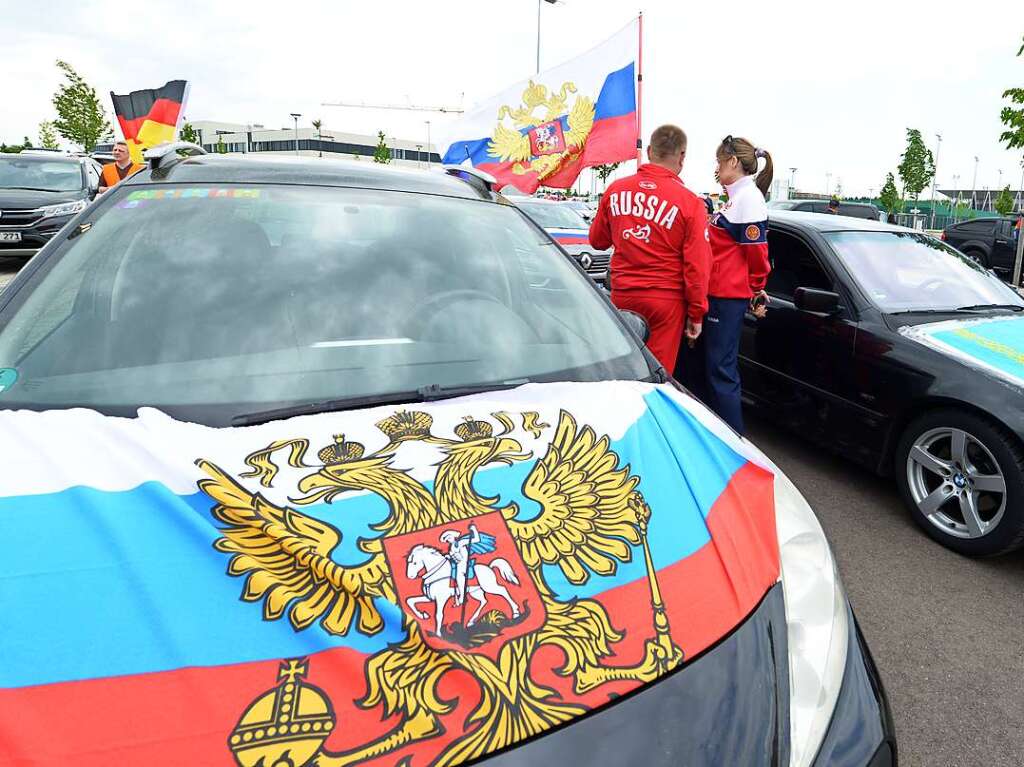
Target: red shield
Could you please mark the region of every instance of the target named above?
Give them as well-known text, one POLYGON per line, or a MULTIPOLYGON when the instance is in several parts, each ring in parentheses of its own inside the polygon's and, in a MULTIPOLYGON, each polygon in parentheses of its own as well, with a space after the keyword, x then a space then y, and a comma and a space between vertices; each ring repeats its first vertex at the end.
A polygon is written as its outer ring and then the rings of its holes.
POLYGON ((557 120, 536 126, 529 131, 530 145, 532 155, 536 156, 552 154, 560 154, 566 150, 564 134, 561 122, 557 120))
POLYGON ((500 512, 493 512, 470 519, 384 539, 384 548, 403 612, 418 623, 425 641, 435 649, 476 652, 496 657, 499 649, 507 640, 532 632, 544 625, 546 614, 540 596, 500 512))

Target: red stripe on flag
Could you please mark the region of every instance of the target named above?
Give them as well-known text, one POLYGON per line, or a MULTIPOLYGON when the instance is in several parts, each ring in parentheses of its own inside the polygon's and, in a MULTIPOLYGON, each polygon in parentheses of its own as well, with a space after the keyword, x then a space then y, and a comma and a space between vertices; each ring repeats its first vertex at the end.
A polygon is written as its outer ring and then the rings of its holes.
MULTIPOLYGON (((279 660, 0 690, 0 765, 7 767, 108 767, 112 765, 233 765, 228 739, 248 706, 277 685, 279 660)), ((747 616, 779 576, 772 474, 752 464, 741 466, 714 505, 706 522, 715 539, 692 555, 657 573, 674 640, 690 659, 721 639, 747 616)), ((346 648, 335 648, 310 656, 306 682, 323 690, 334 706, 336 724, 324 747, 333 752, 345 751, 381 737, 400 722, 399 717, 382 718, 381 708, 361 709, 356 703, 366 692, 365 655, 346 648)), ((645 642, 653 637, 650 585, 645 577, 594 597, 610 609, 614 630, 625 634, 605 663, 615 666, 636 665, 644 656, 645 642)), ((443 676, 437 690, 442 701, 459 701, 452 712, 442 717, 443 734, 365 763, 368 767, 392 765, 405 756, 415 755, 414 764, 430 764, 450 742, 462 735, 469 714, 479 702, 479 687, 464 671, 453 671, 443 676)), ((560 649, 546 645, 533 655, 532 676, 537 683, 558 691, 564 700, 596 708, 609 702, 610 693, 627 693, 636 686, 630 682, 607 683, 582 696, 572 692, 572 680, 557 673, 566 660, 560 649)))
POLYGON ((125 139, 135 138, 144 121, 148 120, 172 126, 176 126, 181 107, 179 102, 166 99, 157 99, 148 114, 139 116, 131 120, 121 115, 116 115, 125 139))

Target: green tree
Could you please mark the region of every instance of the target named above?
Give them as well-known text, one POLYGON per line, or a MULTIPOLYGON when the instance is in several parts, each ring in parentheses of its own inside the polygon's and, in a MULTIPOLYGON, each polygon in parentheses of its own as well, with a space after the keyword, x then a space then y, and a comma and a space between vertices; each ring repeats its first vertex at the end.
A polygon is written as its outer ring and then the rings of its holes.
POLYGON ((218 135, 216 144, 214 148, 216 153, 223 154, 227 154, 227 147, 223 140, 223 136, 218 135))
POLYGON ((81 145, 84 151, 90 152, 100 140, 111 137, 113 132, 94 88, 86 83, 76 71, 66 62, 59 60, 55 64, 65 75, 67 82, 60 85, 52 100, 58 116, 54 123, 54 127, 60 135, 72 142, 81 145))
POLYGON ((925 146, 920 130, 907 128, 907 146, 901 158, 901 162, 897 169, 902 182, 905 196, 917 202, 921 192, 928 184, 935 175, 935 167, 933 153, 925 146))
POLYGON ((39 138, 40 146, 45 149, 59 149, 59 141, 57 135, 56 130, 52 121, 42 121, 39 125, 39 138))
POLYGON ((597 165, 593 167, 593 170, 601 181, 602 183, 602 187, 606 187, 608 179, 615 171, 621 163, 616 162, 616 163, 597 165))
POLYGON ((322 120, 316 119, 311 122, 312 127, 317 130, 318 142, 318 156, 322 158, 322 134, 321 130, 322 124, 322 120))
MULTIPOLYGON (((1000 136, 1000 141, 1004 142, 1008 149, 1024 149, 1024 87, 1007 88, 1003 93, 1003 98, 1010 100, 1010 105, 1004 106, 1000 114, 1001 121, 1007 128, 1000 136)), ((1024 40, 1018 52, 1017 56, 1024 56, 1024 40)))
POLYGON ((189 122, 184 121, 179 131, 179 140, 181 141, 199 144, 200 140, 199 132, 189 122))
POLYGON ((391 163, 391 152, 387 145, 385 135, 383 131, 378 132, 378 144, 375 149, 373 157, 373 161, 377 163, 386 164, 391 163))
POLYGON ((1010 191, 1008 184, 1000 193, 993 204, 996 211, 1001 216, 1007 216, 1013 211, 1014 203, 1014 198, 1010 191))
POLYGON ((903 202, 896 187, 893 173, 889 172, 879 195, 879 202, 887 213, 894 214, 902 211, 903 206, 903 202))
POLYGON ((956 204, 954 210, 954 214, 957 219, 973 219, 976 215, 974 210, 971 206, 969 202, 963 199, 959 199, 956 204))

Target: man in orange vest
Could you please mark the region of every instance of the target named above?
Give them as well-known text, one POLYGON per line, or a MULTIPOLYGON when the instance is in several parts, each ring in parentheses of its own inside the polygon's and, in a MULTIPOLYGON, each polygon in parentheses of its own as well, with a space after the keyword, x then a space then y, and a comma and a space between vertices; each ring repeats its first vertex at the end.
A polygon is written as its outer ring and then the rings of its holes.
POLYGON ((114 144, 112 152, 115 161, 107 164, 103 167, 99 185, 99 192, 103 192, 114 186, 122 180, 144 168, 142 164, 132 162, 127 144, 123 141, 119 141, 114 144))

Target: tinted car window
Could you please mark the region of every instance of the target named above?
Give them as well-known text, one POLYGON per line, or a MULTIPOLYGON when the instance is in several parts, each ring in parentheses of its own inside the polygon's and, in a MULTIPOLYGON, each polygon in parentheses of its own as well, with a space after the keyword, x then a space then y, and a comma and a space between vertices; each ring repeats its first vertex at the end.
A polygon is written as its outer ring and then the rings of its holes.
POLYGON ((890 312, 920 309, 951 309, 982 304, 1012 304, 1024 307, 1024 300, 1013 290, 973 261, 947 245, 926 235, 907 232, 836 232, 825 235, 851 275, 881 310, 890 312))
POLYGON ((772 268, 767 281, 766 291, 774 296, 791 300, 797 287, 832 290, 832 282, 811 250, 794 236, 778 231, 768 231, 769 252, 772 263, 772 268))
POLYGON ((877 210, 870 206, 859 204, 840 203, 839 214, 843 216, 847 216, 873 220, 878 220, 878 214, 877 210))
POLYGON ((513 206, 408 193, 300 187, 221 188, 167 186, 158 190, 118 188, 88 231, 63 245, 0 315, 0 367, 18 368, 18 385, 4 392, 0 407, 42 407, 78 404, 116 412, 150 404, 184 416, 180 408, 199 407, 219 424, 240 412, 339 397, 370 396, 436 384, 446 386, 552 380, 636 379, 650 374, 646 359, 584 277, 513 206))
POLYGON ((976 220, 960 224, 955 227, 958 232, 975 234, 986 233, 992 233, 995 221, 993 220, 976 220))

